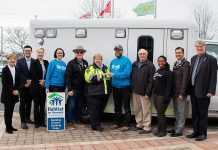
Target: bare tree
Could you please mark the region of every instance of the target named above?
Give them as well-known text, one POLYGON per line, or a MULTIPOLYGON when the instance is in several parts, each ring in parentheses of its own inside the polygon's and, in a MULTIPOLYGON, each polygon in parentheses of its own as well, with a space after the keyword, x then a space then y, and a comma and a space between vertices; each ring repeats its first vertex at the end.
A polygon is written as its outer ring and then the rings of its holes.
POLYGON ((216 20, 214 16, 214 14, 212 10, 207 3, 200 3, 198 2, 194 8, 193 13, 194 18, 198 26, 199 34, 199 38, 204 39, 212 40, 215 37, 216 33, 216 20))
POLYGON ((29 29, 25 27, 7 27, 6 29, 5 27, 4 34, 4 48, 8 50, 12 51, 16 53, 21 52, 23 48, 29 41, 29 29))

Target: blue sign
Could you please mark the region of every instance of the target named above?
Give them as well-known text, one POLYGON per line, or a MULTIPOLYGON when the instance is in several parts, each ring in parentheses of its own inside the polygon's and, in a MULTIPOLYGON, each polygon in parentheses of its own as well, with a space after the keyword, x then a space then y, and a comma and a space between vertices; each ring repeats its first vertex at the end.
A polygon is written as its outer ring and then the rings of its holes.
POLYGON ((64 118, 48 118, 48 130, 64 130, 64 118))

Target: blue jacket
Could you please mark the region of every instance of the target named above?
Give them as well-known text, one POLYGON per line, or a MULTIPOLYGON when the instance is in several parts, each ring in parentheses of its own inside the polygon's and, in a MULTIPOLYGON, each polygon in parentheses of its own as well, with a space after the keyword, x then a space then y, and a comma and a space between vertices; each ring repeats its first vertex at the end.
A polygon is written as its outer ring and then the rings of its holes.
POLYGON ((120 58, 116 58, 111 61, 110 68, 111 73, 114 73, 114 76, 112 78, 112 87, 118 88, 122 88, 125 87, 130 86, 131 80, 130 82, 130 78, 132 67, 131 61, 127 57, 123 56, 120 58))
POLYGON ((65 82, 66 65, 65 62, 54 59, 54 60, 50 62, 48 67, 46 76, 45 85, 46 89, 50 89, 49 88, 50 85, 61 86, 65 86, 66 83, 65 82))

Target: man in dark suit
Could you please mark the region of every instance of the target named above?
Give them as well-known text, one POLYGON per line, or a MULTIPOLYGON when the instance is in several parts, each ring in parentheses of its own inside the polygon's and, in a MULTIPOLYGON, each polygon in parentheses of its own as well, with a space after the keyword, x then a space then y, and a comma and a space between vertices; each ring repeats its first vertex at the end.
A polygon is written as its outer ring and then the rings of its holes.
POLYGON ((175 127, 171 130, 170 131, 171 134, 170 135, 171 137, 175 137, 182 136, 185 125, 186 115, 186 101, 187 91, 189 83, 190 69, 190 63, 186 60, 184 56, 185 56, 184 49, 181 47, 177 47, 175 50, 175 55, 177 60, 174 64, 173 69, 173 77, 174 81, 173 88, 173 103, 175 119, 176 119, 175 123, 175 127))
POLYGON ((39 126, 46 127, 45 122, 45 115, 44 113, 45 109, 46 91, 44 84, 45 82, 46 75, 46 71, 48 67, 48 61, 43 59, 44 55, 44 50, 45 49, 41 48, 37 50, 37 58, 34 63, 34 69, 31 70, 32 78, 32 80, 30 88, 31 93, 33 97, 34 105, 34 116, 35 128, 39 128, 39 126))
POLYGON ((31 77, 31 71, 34 61, 34 60, 32 57, 31 59, 32 47, 28 45, 26 46, 25 46, 23 51, 24 55, 25 56, 17 60, 17 64, 16 64, 20 77, 19 91, 20 97, 20 108, 19 108, 21 120, 21 128, 24 129, 28 129, 28 126, 25 124, 27 123, 31 123, 33 124, 34 122, 30 120, 31 107, 32 103, 32 97, 30 93, 31 77))
POLYGON ((206 139, 207 137, 208 112, 208 110, 210 102, 210 98, 214 95, 215 95, 217 79, 217 61, 213 56, 206 54, 205 49, 205 42, 201 40, 197 40, 199 41, 196 41, 195 46, 197 51, 197 55, 193 56, 191 60, 191 80, 190 78, 191 84, 191 95, 192 111, 193 129, 193 133, 189 135, 185 136, 188 138, 195 138, 196 141, 201 141, 206 139))
POLYGON ((7 57, 7 59, 8 65, 3 68, 2 71, 2 88, 1 101, 4 105, 5 109, 4 114, 5 123, 6 127, 6 132, 10 134, 14 133, 12 132, 14 131, 18 131, 12 125, 12 120, 15 103, 19 101, 18 94, 19 75, 16 68, 15 69, 16 55, 14 54, 9 54, 7 57))

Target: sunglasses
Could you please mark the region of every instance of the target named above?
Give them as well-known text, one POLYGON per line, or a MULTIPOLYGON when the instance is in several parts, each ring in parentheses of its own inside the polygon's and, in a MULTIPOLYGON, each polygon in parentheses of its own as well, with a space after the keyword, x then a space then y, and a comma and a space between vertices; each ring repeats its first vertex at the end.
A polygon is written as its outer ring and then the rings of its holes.
POLYGON ((83 54, 83 52, 76 52, 76 54, 83 54))

